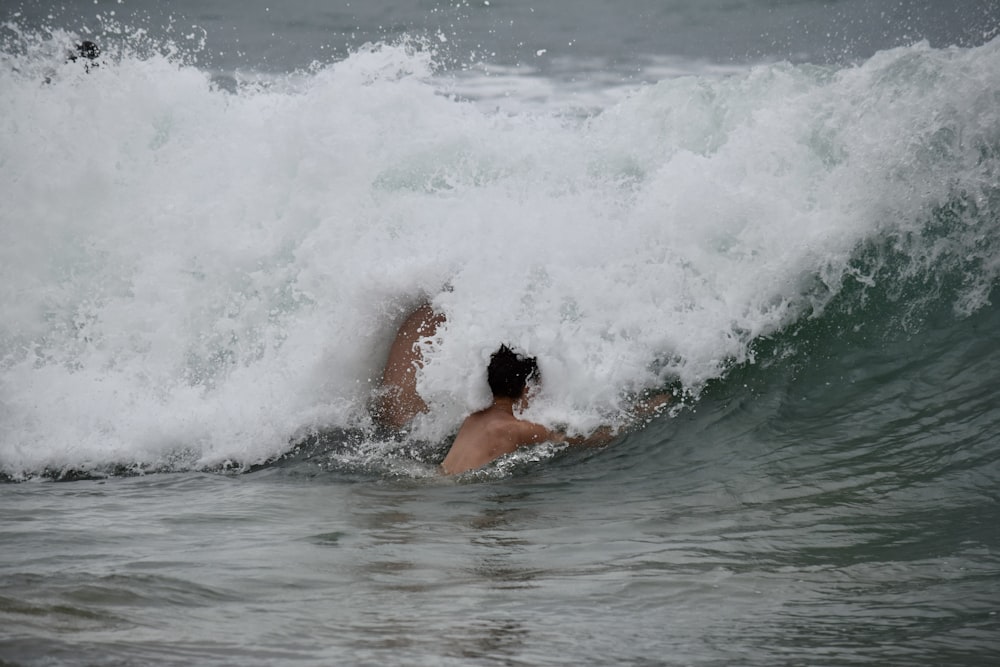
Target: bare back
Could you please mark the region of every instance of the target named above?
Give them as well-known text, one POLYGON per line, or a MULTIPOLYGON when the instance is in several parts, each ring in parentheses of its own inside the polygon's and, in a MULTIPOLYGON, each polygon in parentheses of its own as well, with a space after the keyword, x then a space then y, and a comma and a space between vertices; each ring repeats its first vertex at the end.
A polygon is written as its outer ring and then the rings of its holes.
POLYGON ((499 457, 510 453, 523 446, 528 446, 547 441, 557 441, 563 439, 560 435, 539 424, 518 419, 513 413, 513 402, 507 399, 497 399, 491 407, 469 416, 462 425, 448 454, 440 466, 446 474, 455 474, 478 468, 499 457))

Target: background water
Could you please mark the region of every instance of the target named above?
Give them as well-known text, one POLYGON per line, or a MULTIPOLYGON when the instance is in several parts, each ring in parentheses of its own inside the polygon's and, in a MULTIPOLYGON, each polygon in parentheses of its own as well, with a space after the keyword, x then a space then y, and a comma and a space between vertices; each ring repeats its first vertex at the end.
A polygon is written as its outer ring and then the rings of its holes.
POLYGON ((992 2, 546 2, 476 3, 67 3, 5 3, 0 21, 0 304, 0 533, 0 660, 7 664, 995 664, 1000 656, 998 529, 1000 325, 1000 11, 992 2), (434 471, 462 417, 487 399, 482 367, 500 340, 539 356, 545 387, 527 416, 580 431, 626 420, 630 399, 643 389, 674 389, 677 409, 595 451, 538 447, 458 479, 434 471), (408 438, 388 443, 372 434, 365 405, 398 321, 424 297, 449 317, 427 349, 420 389, 433 409, 408 438), (83 37, 103 46, 96 68, 65 60, 66 49, 83 37))

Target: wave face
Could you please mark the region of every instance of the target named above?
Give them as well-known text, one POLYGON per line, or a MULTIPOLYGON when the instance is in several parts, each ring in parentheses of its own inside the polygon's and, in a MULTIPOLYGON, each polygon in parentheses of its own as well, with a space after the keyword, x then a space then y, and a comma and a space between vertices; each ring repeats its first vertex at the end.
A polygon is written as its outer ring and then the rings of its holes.
POLYGON ((4 205, 0 213, 0 471, 16 479, 51 470, 108 468, 194 469, 259 463, 286 452, 290 440, 310 429, 366 425, 365 406, 396 326, 410 307, 427 297, 449 320, 428 345, 419 387, 433 409, 415 435, 440 441, 486 399, 483 365, 501 341, 538 356, 546 386, 528 416, 582 430, 619 417, 634 391, 677 384, 696 398, 707 385, 782 355, 818 353, 807 341, 832 320, 890 335, 921 330, 930 312, 960 321, 984 309, 1000 275, 1000 37, 978 47, 937 49, 924 43, 888 50, 852 67, 760 64, 726 76, 681 76, 638 88, 594 114, 566 114, 543 108, 498 111, 455 94, 456 78, 438 75, 432 53, 408 44, 361 47, 336 64, 223 89, 182 58, 126 51, 101 58, 96 68, 59 60, 58 40, 0 54, 0 166, 4 205))

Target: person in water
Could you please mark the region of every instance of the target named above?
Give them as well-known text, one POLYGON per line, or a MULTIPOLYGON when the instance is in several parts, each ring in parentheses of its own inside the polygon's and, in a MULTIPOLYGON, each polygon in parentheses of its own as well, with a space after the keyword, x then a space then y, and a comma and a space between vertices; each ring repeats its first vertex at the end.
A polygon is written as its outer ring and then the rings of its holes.
MULTIPOLYGON (((487 370, 487 379, 492 395, 492 405, 474 413, 465 419, 440 469, 446 474, 456 474, 476 469, 520 448, 547 442, 586 445, 607 444, 616 434, 615 430, 603 426, 588 437, 572 437, 542 425, 519 418, 515 413, 515 407, 522 407, 530 392, 529 385, 540 378, 536 358, 519 355, 503 344, 491 357, 487 370)), ((422 304, 403 322, 392 345, 374 407, 375 419, 387 428, 400 430, 419 413, 427 411, 427 406, 416 391, 416 377, 423 364, 419 341, 435 334, 438 326, 445 321, 444 316, 434 312, 429 304, 422 304)), ((670 401, 671 394, 659 394, 643 401, 636 408, 636 415, 642 417, 657 412, 670 401)))
MULTIPOLYGON (((520 356, 503 344, 491 357, 487 372, 487 379, 492 395, 492 404, 465 419, 441 467, 446 474, 455 474, 478 468, 502 456, 513 452, 522 447, 548 442, 572 441, 565 435, 542 425, 518 418, 515 414, 515 407, 526 398, 529 381, 539 378, 536 358, 520 356)), ((610 433, 602 432, 590 439, 592 444, 601 444, 610 437, 610 433)), ((582 438, 576 444, 584 443, 582 438)))

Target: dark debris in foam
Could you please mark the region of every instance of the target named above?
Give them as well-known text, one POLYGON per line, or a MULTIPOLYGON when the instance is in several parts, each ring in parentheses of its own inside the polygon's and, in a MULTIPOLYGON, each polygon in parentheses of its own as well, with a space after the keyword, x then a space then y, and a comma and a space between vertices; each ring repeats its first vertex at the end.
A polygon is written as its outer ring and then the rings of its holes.
POLYGON ((91 469, 76 467, 57 468, 49 467, 39 472, 15 476, 0 470, 0 483, 17 483, 25 481, 41 479, 50 481, 59 482, 89 481, 106 479, 114 477, 135 477, 162 471, 146 466, 133 463, 129 464, 116 464, 100 468, 91 469))
POLYGON ((352 459, 366 460, 370 458, 363 453, 367 445, 376 442, 388 444, 393 455, 423 463, 436 465, 443 459, 448 445, 447 441, 436 444, 409 440, 404 434, 390 435, 369 429, 349 428, 332 428, 309 433, 293 441, 289 450, 260 463, 246 464, 231 459, 215 466, 202 468, 175 463, 171 464, 118 463, 95 467, 68 466, 63 468, 49 467, 39 471, 15 476, 0 470, 0 483, 16 483, 38 479, 57 482, 95 481, 116 478, 128 478, 156 474, 195 472, 235 475, 247 474, 269 469, 306 467, 320 471, 328 471, 352 466, 337 461, 352 459))
POLYGON ((307 467, 321 471, 342 470, 353 468, 367 468, 378 456, 365 452, 372 443, 379 443, 389 455, 436 466, 444 457, 450 444, 446 441, 438 444, 412 440, 404 433, 390 433, 377 429, 345 428, 330 428, 311 432, 294 440, 291 449, 263 463, 252 465, 242 472, 250 473, 273 468, 286 468, 307 467), (350 460, 356 461, 358 466, 351 466, 350 460))
POLYGON ((358 448, 363 440, 364 432, 356 429, 330 429, 310 433, 293 442, 291 449, 275 457, 261 463, 249 466, 244 472, 250 473, 274 467, 282 467, 305 463, 326 461, 331 455, 358 448))
MULTIPOLYGON (((107 464, 102 466, 86 467, 81 466, 47 467, 40 471, 24 472, 15 476, 0 470, 0 483, 16 483, 34 480, 43 480, 58 482, 96 481, 117 478, 130 478, 156 474, 183 472, 192 472, 194 468, 181 465, 176 460, 172 463, 151 464, 136 462, 107 464)), ((211 470, 199 470, 199 472, 225 472, 229 471, 244 472, 243 467, 228 462, 211 470)))

